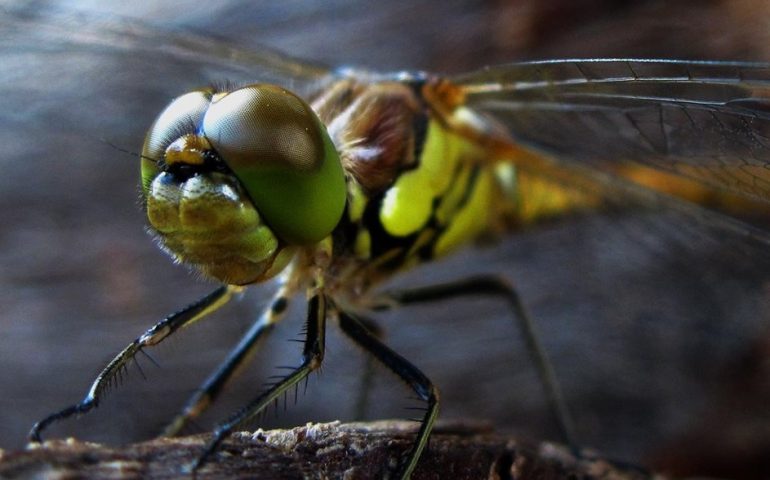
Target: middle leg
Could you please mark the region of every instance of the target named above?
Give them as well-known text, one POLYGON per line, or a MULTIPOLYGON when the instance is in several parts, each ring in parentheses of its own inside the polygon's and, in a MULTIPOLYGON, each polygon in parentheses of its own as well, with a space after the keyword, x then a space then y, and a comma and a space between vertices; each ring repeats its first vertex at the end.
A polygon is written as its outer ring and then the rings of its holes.
POLYGON ((243 336, 237 345, 217 368, 186 403, 182 411, 168 424, 163 433, 166 436, 176 436, 185 426, 198 417, 215 401, 226 385, 236 374, 240 367, 244 365, 249 357, 257 348, 263 338, 272 331, 276 323, 282 319, 288 306, 289 298, 294 290, 283 284, 273 297, 269 306, 243 336))
POLYGON ((225 438, 239 425, 255 416, 261 412, 281 395, 284 394, 314 371, 321 367, 325 351, 326 299, 322 292, 317 292, 308 300, 307 332, 302 355, 302 363, 288 375, 261 394, 233 415, 225 422, 218 426, 214 432, 213 438, 202 454, 192 466, 193 472, 199 469, 213 454, 225 438))

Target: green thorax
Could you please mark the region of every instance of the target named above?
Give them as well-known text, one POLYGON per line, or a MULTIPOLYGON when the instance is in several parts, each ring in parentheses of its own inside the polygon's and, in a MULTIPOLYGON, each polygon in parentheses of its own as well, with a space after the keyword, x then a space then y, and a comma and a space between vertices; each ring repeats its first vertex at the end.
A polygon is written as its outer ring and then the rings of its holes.
POLYGON ((374 281, 376 277, 444 255, 499 227, 502 220, 511 210, 514 197, 511 182, 515 177, 513 164, 503 159, 496 159, 491 151, 445 126, 433 113, 421 95, 419 87, 399 82, 386 82, 364 85, 345 79, 333 86, 313 103, 339 151, 348 179, 348 205, 342 220, 334 233, 336 265, 365 273, 374 281))

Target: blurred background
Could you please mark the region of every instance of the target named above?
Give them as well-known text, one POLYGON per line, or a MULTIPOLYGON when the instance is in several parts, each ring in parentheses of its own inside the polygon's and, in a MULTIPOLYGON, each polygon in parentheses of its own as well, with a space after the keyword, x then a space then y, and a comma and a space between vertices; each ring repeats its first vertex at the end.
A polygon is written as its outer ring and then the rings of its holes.
MULTIPOLYGON (((710 0, 648 1, 574 0, 446 1, 398 0, 387 2, 340 0, 318 2, 174 1, 137 5, 129 1, 39 1, 24 3, 0 0, 0 146, 0 412, 0 448, 19 448, 34 421, 81 398, 107 360, 147 328, 215 287, 168 260, 144 232, 145 223, 138 199, 138 160, 106 144, 138 152, 146 129, 171 97, 213 81, 270 78, 258 65, 236 56, 215 61, 217 48, 197 57, 199 45, 224 41, 244 51, 264 52, 265 46, 320 63, 388 71, 410 69, 453 74, 503 62, 547 58, 644 57, 769 61, 770 53, 770 4, 761 0, 710 0)), ((659 225, 658 220, 596 216, 555 223, 397 278, 394 285, 422 285, 475 272, 500 273, 515 283, 535 317, 576 420, 580 442, 611 457, 680 474, 736 478, 767 478, 770 466, 770 299, 762 260, 726 265, 719 249, 704 251, 659 225)), ((484 420, 500 432, 535 440, 559 438, 536 375, 515 327, 500 304, 488 299, 465 299, 381 315, 390 345, 425 371, 443 391, 442 420, 484 420)), ((262 285, 202 323, 184 331, 150 352, 159 367, 142 358, 96 413, 52 427, 47 434, 120 444, 155 436, 255 319, 272 290, 262 285)), ((351 420, 364 357, 331 326, 323 372, 312 377, 297 405, 270 415, 259 426, 293 426, 310 421, 351 420)), ((286 340, 299 337, 304 309, 300 300, 250 365, 194 431, 205 431, 258 392, 276 366, 297 363, 301 347, 286 340)), ((377 371, 368 418, 410 417, 411 393, 386 371, 377 371)))

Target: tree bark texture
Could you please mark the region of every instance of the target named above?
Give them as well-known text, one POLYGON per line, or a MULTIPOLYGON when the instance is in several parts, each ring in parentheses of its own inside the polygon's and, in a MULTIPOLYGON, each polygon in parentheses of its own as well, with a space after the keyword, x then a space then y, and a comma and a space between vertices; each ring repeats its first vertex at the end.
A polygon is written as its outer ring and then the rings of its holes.
MULTIPOLYGON (((209 462, 196 472, 196 479, 237 478, 264 479, 339 479, 354 480, 395 478, 395 468, 411 448, 416 423, 401 421, 382 421, 369 423, 332 423, 312 424, 287 430, 274 430, 237 433, 227 440, 209 462)), ((485 479, 494 480, 513 479, 517 480, 583 478, 612 479, 645 479, 662 477, 631 467, 618 465, 588 452, 578 459, 565 447, 551 443, 529 444, 473 428, 438 426, 413 476, 413 480, 442 479, 470 480, 485 479)), ((192 478, 186 469, 200 454, 210 436, 202 434, 177 438, 160 438, 123 447, 113 447, 74 440, 52 440, 19 452, 5 452, 0 459, 0 478, 81 478, 85 479, 192 478)))

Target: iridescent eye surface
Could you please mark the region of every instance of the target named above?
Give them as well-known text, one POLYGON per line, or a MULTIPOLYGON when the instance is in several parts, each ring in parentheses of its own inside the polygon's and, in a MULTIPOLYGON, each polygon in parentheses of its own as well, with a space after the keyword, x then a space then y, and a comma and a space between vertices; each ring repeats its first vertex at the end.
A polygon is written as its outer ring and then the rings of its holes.
POLYGON ((281 239, 290 244, 306 244, 316 242, 327 236, 340 220, 346 199, 345 180, 338 154, 324 127, 309 105, 292 93, 274 85, 256 84, 214 97, 203 119, 203 132, 214 149, 239 180, 266 221, 281 239))

